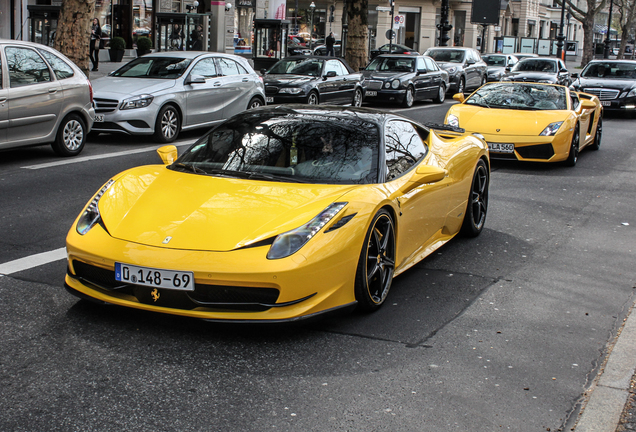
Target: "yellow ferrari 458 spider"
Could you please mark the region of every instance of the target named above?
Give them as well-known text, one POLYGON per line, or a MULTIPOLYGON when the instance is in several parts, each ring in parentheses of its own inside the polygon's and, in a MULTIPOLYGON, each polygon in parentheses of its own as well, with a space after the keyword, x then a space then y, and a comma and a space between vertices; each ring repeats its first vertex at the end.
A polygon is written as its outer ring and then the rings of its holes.
POLYGON ((72 294, 87 300, 211 320, 264 321, 291 321, 354 305, 371 312, 385 303, 393 277, 408 269, 461 231, 471 237, 481 233, 486 219, 490 171, 487 146, 483 139, 448 128, 435 131, 399 116, 368 109, 291 105, 250 110, 225 121, 200 139, 178 158, 175 146, 162 147, 158 151, 165 164, 136 167, 114 176, 93 196, 74 223, 67 237, 68 269, 64 285, 72 294))
POLYGON ((453 97, 461 103, 452 106, 446 116, 445 123, 483 136, 489 145, 491 159, 507 159, 540 162, 557 162, 564 161, 567 166, 574 166, 578 159, 579 151, 586 147, 597 151, 601 143, 603 109, 597 96, 572 91, 563 86, 537 83, 507 82, 497 82, 484 85, 465 99, 461 93, 453 97))

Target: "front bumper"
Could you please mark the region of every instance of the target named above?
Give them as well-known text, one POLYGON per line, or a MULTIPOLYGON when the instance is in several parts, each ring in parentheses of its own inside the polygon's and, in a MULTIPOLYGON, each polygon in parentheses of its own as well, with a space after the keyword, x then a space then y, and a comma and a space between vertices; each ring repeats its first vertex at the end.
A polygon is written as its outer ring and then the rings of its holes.
POLYGON ((154 132, 155 124, 160 106, 151 103, 148 107, 128 110, 120 110, 116 107, 114 111, 108 112, 100 112, 99 105, 96 111, 96 118, 103 115, 103 122, 97 121, 94 122, 92 131, 98 132, 121 133, 132 135, 152 135, 154 132))
POLYGON ((354 285, 360 245, 354 243, 344 230, 340 229, 320 235, 331 236, 330 243, 348 245, 340 248, 319 248, 317 242, 309 243, 292 256, 277 260, 266 260, 269 245, 224 252, 181 250, 147 246, 113 238, 100 226, 94 226, 84 237, 76 233, 74 224, 67 237, 68 270, 64 283, 69 291, 79 297, 132 308, 209 320, 256 321, 269 321, 274 322, 299 320, 341 308, 355 306, 354 285), (125 284, 115 280, 114 269, 116 262, 146 267, 193 272, 196 286, 194 291, 169 290, 160 288, 152 295, 153 287, 125 284))
POLYGON ((601 104, 605 110, 609 111, 624 112, 636 112, 636 97, 627 97, 625 98, 620 98, 609 100, 600 100, 601 104))
POLYGON ((300 103, 302 104, 307 102, 308 94, 300 93, 296 95, 290 94, 283 94, 277 93, 275 94, 266 94, 266 98, 267 104, 296 104, 300 103))
POLYGON ((404 99, 406 93, 406 89, 381 89, 379 90, 368 90, 365 93, 364 102, 375 103, 385 102, 398 103, 402 103, 404 99), (368 93, 370 91, 376 91, 378 95, 374 96, 369 96, 368 93))
POLYGON ((487 143, 510 143, 514 144, 514 151, 511 153, 506 153, 494 151, 489 151, 490 159, 503 160, 512 160, 536 162, 558 162, 566 160, 569 154, 572 136, 572 132, 565 131, 551 137, 545 136, 506 136, 487 134, 481 133, 487 143))

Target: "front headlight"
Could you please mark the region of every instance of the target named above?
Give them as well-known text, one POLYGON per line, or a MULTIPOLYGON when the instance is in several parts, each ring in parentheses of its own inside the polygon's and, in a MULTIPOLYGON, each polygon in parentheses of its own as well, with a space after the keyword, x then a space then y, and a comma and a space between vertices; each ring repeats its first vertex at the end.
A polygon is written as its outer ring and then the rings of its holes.
POLYGON ((452 75, 453 74, 457 72, 458 68, 456 67, 451 67, 447 69, 446 69, 448 73, 452 75))
POLYGON ((93 226, 99 222, 101 218, 98 206, 98 204, 101 198, 114 182, 115 181, 111 179, 102 187, 92 200, 78 220, 76 227, 77 232, 81 235, 85 235, 93 226))
POLYGON ((302 89, 300 88, 296 88, 291 87, 287 88, 281 88, 279 91, 279 93, 296 94, 298 94, 302 92, 302 89))
POLYGON ((120 110, 142 108, 146 107, 150 105, 154 98, 152 95, 145 94, 147 95, 141 95, 126 99, 122 102, 120 106, 120 110))
POLYGON ((334 217, 349 203, 345 202, 337 202, 330 205, 313 219, 307 223, 295 229, 279 235, 275 239, 267 255, 267 259, 277 259, 284 258, 293 254, 299 250, 334 217))
POLYGON ((447 118, 447 124, 448 124, 455 127, 459 127, 459 121, 458 117, 452 114, 449 114, 447 118))
POLYGON ((632 89, 627 95, 627 97, 635 97, 636 95, 636 88, 632 89))
POLYGON ((400 85, 400 80, 396 79, 391 82, 391 87, 394 89, 398 89, 400 85))
POLYGON ((556 122, 549 124, 540 134, 540 136, 552 136, 556 134, 563 122, 556 122))

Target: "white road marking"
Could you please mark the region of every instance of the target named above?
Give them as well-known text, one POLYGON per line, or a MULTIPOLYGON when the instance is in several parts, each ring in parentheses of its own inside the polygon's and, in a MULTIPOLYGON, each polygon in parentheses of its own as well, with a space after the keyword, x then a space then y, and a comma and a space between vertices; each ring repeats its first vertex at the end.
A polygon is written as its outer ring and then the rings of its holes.
MULTIPOLYGON (((163 146, 161 146, 147 148, 130 150, 83 157, 78 157, 52 162, 21 167, 21 168, 34 170, 59 166, 90 161, 134 154, 154 151, 163 146)), ((175 146, 179 147, 193 144, 196 140, 196 139, 176 143, 175 146)))
POLYGON ((66 259, 67 255, 65 246, 58 249, 33 255, 5 263, 0 264, 0 276, 12 274, 56 261, 66 259))

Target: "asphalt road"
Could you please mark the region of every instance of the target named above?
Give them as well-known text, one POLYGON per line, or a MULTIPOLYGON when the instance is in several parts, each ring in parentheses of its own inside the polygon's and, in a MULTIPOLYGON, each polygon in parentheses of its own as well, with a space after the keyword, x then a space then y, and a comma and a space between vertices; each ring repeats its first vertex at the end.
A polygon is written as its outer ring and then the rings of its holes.
MULTIPOLYGON (((66 262, 62 259, 0 277, 0 431, 116 431, 125 430, 180 431, 478 431, 511 430, 516 431, 569 430, 576 418, 582 398, 635 297, 634 250, 636 243, 634 205, 636 196, 635 153, 636 122, 625 118, 606 116, 602 146, 598 152, 582 151, 577 167, 493 162, 487 227, 478 239, 455 239, 395 280, 387 304, 376 314, 337 316, 307 325, 223 325, 112 307, 101 307, 80 303, 63 289, 66 262)), ((160 162, 152 141, 112 135, 92 140, 78 159, 57 159, 49 146, 0 152, 0 264, 63 248, 66 233, 86 201, 112 175, 131 166, 160 162)), ((420 103, 414 109, 391 109, 420 121, 440 123, 451 101, 441 106, 420 103)), ((196 138, 201 132, 182 135, 182 146, 196 138)))

